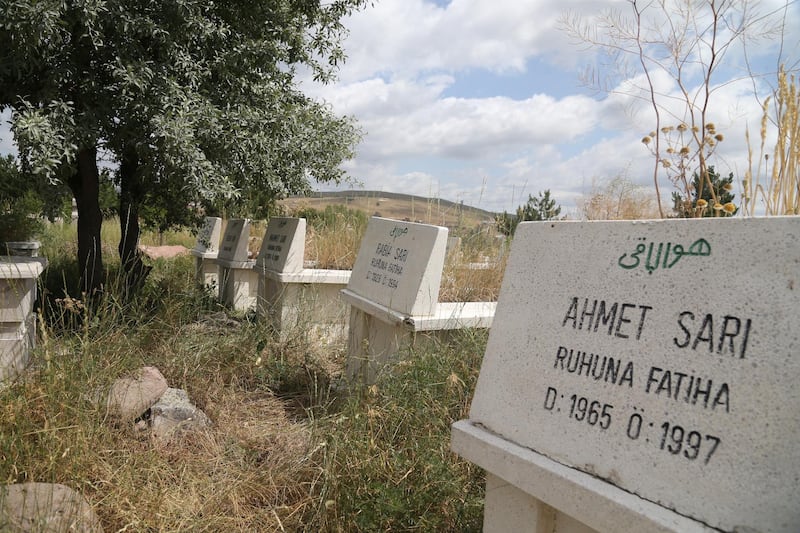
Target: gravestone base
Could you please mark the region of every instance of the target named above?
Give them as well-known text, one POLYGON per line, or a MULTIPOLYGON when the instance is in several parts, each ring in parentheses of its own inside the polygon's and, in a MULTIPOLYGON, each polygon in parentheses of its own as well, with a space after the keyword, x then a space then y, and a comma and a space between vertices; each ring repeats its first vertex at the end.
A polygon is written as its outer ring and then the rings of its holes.
POLYGON ((257 265, 255 269, 258 273, 258 314, 265 317, 282 338, 313 326, 335 326, 333 330, 343 330, 348 319, 347 305, 340 297, 340 291, 347 285, 351 271, 306 269, 295 273, 283 273, 261 270, 257 265))
POLYGON ((195 258, 195 276, 197 285, 203 288, 210 287, 219 287, 219 267, 216 262, 217 254, 199 253, 192 251, 192 254, 195 258))
POLYGON ((0 382, 12 379, 22 373, 27 366, 29 361, 29 350, 32 346, 31 340, 31 336, 28 331, 25 324, 18 324, 2 323, 0 326, 0 382))
POLYGON ((401 353, 410 349, 423 350, 432 345, 448 342, 459 330, 470 328, 487 328, 491 326, 495 306, 493 302, 446 303, 438 305, 434 314, 421 316, 407 316, 353 294, 350 290, 344 290, 341 297, 351 305, 348 341, 348 357, 345 374, 350 381, 359 380, 366 384, 373 384, 379 372, 388 365, 397 360, 401 353))
POLYGON ((255 261, 228 261, 218 259, 219 298, 222 303, 237 311, 246 312, 255 309, 257 303, 258 285, 259 281, 258 275, 253 269, 255 261))
POLYGON ((37 280, 48 263, 44 258, 8 256, 0 256, 0 382, 14 377, 23 371, 29 362, 29 350, 35 346, 36 330, 36 316, 33 312, 33 305, 36 299, 37 280))
POLYGON ((345 370, 345 377, 352 382, 360 382, 366 384, 374 383, 380 371, 390 363, 396 360, 399 354, 413 345, 415 336, 413 332, 407 329, 398 321, 385 321, 352 305, 350 316, 348 339, 348 357, 345 370))
POLYGON ((512 531, 526 533, 589 533, 593 531, 628 531, 706 533, 716 531, 695 520, 688 518, 588 474, 566 466, 534 451, 510 441, 465 419, 452 425, 451 449, 464 458, 487 470, 486 494, 483 532, 490 533, 512 531))

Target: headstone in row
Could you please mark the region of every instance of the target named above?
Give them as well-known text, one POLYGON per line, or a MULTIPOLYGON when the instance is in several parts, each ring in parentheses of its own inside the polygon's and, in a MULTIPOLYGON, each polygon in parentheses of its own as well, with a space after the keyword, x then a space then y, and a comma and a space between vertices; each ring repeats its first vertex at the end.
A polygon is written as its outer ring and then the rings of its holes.
POLYGON ((361 244, 347 288, 341 294, 351 306, 350 325, 348 338, 349 354, 346 371, 348 378, 373 382, 378 371, 402 350, 414 343, 418 334, 436 336, 438 332, 466 328, 485 328, 491 326, 495 302, 438 303, 439 291, 444 263, 448 230, 443 227, 372 217, 361 244))
POLYGON ((258 304, 259 314, 266 317, 277 331, 284 335, 290 334, 305 326, 322 326, 328 329, 344 329, 347 318, 347 306, 339 294, 349 281, 351 271, 304 268, 306 222, 305 218, 271 217, 254 268, 259 275, 258 304))
POLYGON ((800 217, 680 220, 636 222, 563 222, 521 223, 516 233, 468 420, 453 425, 452 449, 488 471, 484 531, 563 531, 559 524, 579 524, 577 531, 800 531, 799 475, 800 471, 800 357, 800 217))
POLYGON ((37 290, 37 281, 47 264, 45 258, 14 256, 0 256, 0 383, 17 375, 27 366, 29 359, 29 350, 35 346, 36 332, 36 317, 33 311, 37 290))
POLYGON ((218 217, 206 217, 203 226, 198 233, 195 247, 190 251, 195 258, 196 264, 195 270, 197 283, 202 287, 217 287, 219 283, 218 276, 218 266, 216 263, 219 251, 221 229, 222 225, 222 219, 218 217))
POLYGON ((252 269, 256 261, 248 259, 248 244, 250 229, 250 219, 230 219, 227 223, 216 262, 219 268, 218 274, 219 282, 219 298, 222 303, 239 311, 248 311, 256 308, 258 284, 258 274, 252 269))

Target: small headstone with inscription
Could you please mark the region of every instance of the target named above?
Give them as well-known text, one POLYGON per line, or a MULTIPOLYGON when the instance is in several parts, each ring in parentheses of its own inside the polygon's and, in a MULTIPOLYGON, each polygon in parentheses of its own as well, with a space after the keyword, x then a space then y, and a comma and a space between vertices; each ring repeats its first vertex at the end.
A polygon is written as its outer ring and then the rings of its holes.
POLYGON ((487 328, 492 324, 495 302, 464 302, 438 303, 439 292, 445 258, 448 229, 443 227, 372 217, 361 244, 347 288, 341 294, 351 306, 350 326, 348 339, 349 351, 346 373, 349 379, 359 379, 365 382, 373 382, 377 372, 403 349, 413 343, 418 334, 436 336, 437 332, 466 328, 487 328))
POLYGON ((579 524, 569 531, 727 531, 791 532, 800 530, 798 490, 800 423, 800 358, 800 217, 676 220, 637 222, 522 222, 516 233, 468 420, 453 424, 452 449, 488 471, 484 531, 563 531, 559 524, 579 524))
POLYGON ((216 262, 218 266, 219 288, 219 298, 222 303, 239 311, 248 311, 254 309, 256 305, 258 284, 258 275, 253 269, 255 261, 248 258, 248 243, 250 231, 250 219, 231 219, 227 223, 216 262))
POLYGON ((191 254, 195 257, 195 270, 197 283, 202 287, 217 287, 219 282, 218 277, 218 266, 215 261, 218 256, 222 223, 222 219, 218 217, 206 217, 203 225, 198 233, 195 247, 191 250, 191 254))
POLYGON ((258 292, 258 314, 267 318, 275 329, 285 335, 297 332, 299 327, 325 325, 329 333, 336 334, 332 329, 342 330, 347 318, 347 308, 339 293, 349 282, 350 270, 308 269, 304 267, 306 228, 306 219, 290 217, 271 217, 254 268, 259 277, 258 292))

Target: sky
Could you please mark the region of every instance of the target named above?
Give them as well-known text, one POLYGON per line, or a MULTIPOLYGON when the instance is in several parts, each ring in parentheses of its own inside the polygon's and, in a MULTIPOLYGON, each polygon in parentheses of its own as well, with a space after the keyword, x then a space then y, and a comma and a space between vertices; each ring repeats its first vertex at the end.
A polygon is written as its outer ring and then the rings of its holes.
MULTIPOLYGON (((630 6, 627 1, 535 0, 380 0, 345 21, 350 33, 344 45, 348 56, 337 83, 320 88, 306 83, 307 92, 330 103, 336 112, 356 117, 364 134, 355 159, 346 164, 347 171, 367 190, 401 192, 446 199, 494 211, 511 210, 547 188, 565 211, 575 213, 582 198, 614 177, 623 176, 640 185, 652 188, 653 157, 640 140, 653 129, 653 113, 645 102, 618 92, 631 93, 624 80, 616 80, 617 94, 609 94, 581 81, 588 65, 597 65, 597 47, 589 47, 568 35, 560 21, 576 14, 586 21, 613 8, 627 15, 630 6)), ((752 80, 729 83, 744 76, 742 47, 727 51, 716 81, 722 86, 714 95, 708 114, 725 138, 716 151, 716 167, 742 176, 747 164, 745 129, 749 126, 757 136, 761 115, 752 80)), ((775 73, 780 56, 788 63, 797 60, 800 36, 800 4, 789 5, 782 57, 775 37, 747 45, 752 68, 775 73)), ((656 74, 655 84, 666 94, 675 94, 678 88, 667 77, 656 74)), ((782 1, 762 0, 753 4, 761 15, 785 5, 782 1)), ((774 74, 754 84, 764 93, 775 79, 774 74)), ((665 200, 674 189, 668 181, 661 186, 665 200)), ((641 76, 631 79, 641 85, 641 76)))
MULTIPOLYGON (((510 211, 547 188, 566 213, 577 216, 581 199, 614 177, 622 176, 645 187, 652 187, 653 157, 640 140, 653 129, 654 115, 647 101, 634 97, 644 80, 638 71, 612 80, 611 93, 586 85, 581 73, 599 61, 598 48, 577 41, 562 28, 565 15, 590 23, 595 15, 612 10, 630 13, 627 0, 378 0, 374 4, 344 20, 349 32, 344 44, 348 59, 339 72, 337 82, 322 87, 301 73, 299 80, 302 91, 329 104, 335 113, 355 117, 364 135, 355 158, 344 165, 354 182, 338 187, 405 193, 450 200, 493 211, 510 211)), ((708 116, 725 137, 711 162, 720 170, 742 176, 747 166, 746 128, 757 134, 762 111, 753 89, 764 95, 775 82, 774 74, 753 80, 743 76, 745 63, 742 46, 729 49, 720 65, 708 116)), ((755 72, 775 73, 779 60, 795 66, 800 48, 800 1, 790 0, 782 36, 748 43, 747 56, 755 72)), ((654 71, 653 84, 665 95, 677 95, 678 88, 669 77, 654 71)), ((785 0, 752 1, 756 14, 767 14, 784 6, 785 0)), ((0 128, 0 153, 14 151, 5 113, 0 128)), ((662 196, 666 201, 674 188, 662 178, 662 196)), ((666 102, 671 111, 680 114, 680 108, 666 102)), ((607 74, 612 70, 600 67, 598 73, 607 74)), ((335 188, 321 183, 320 191, 335 188)))

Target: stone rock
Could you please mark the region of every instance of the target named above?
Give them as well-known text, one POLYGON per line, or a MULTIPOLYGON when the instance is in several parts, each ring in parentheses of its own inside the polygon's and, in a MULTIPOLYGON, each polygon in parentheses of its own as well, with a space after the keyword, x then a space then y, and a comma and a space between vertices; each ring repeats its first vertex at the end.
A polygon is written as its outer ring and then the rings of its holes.
POLYGON ((81 495, 65 485, 45 483, 24 483, 0 487, 0 531, 15 532, 60 533, 65 531, 87 533, 103 533, 99 519, 90 505, 81 495))
POLYGON ((151 406, 155 404, 168 388, 167 382, 159 370, 154 367, 141 367, 134 377, 117 379, 112 386, 108 396, 107 404, 109 413, 123 420, 132 421, 144 414, 151 406))
POLYGON ((189 249, 180 245, 151 246, 141 245, 138 248, 143 254, 152 259, 156 259, 163 258, 168 259, 189 254, 189 249))
POLYGON ((183 389, 169 388, 151 408, 151 426, 153 434, 158 438, 169 438, 188 431, 192 431, 205 428, 211 425, 211 421, 205 413, 190 402, 187 392, 183 389))

